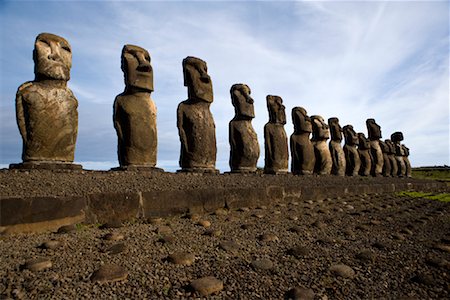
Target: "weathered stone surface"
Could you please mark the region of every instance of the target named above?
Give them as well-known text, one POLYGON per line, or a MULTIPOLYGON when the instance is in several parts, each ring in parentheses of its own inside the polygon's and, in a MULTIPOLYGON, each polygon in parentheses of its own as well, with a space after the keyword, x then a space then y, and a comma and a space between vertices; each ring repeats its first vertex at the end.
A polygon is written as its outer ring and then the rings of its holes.
POLYGON ((113 221, 120 222, 138 217, 140 213, 140 197, 139 193, 99 193, 97 194, 92 194, 88 196, 88 201, 87 220, 93 223, 110 223, 113 221))
POLYGON ((190 284, 192 288, 203 296, 207 296, 214 293, 221 291, 223 288, 223 282, 215 277, 209 276, 208 277, 204 277, 199 279, 193 280, 190 284))
POLYGON ((354 130, 352 125, 347 125, 343 127, 343 131, 345 140, 344 150, 346 161, 346 176, 358 176, 361 165, 361 162, 357 148, 359 141, 357 134, 354 130))
POLYGON ((391 140, 394 144, 395 150, 395 156, 397 167, 397 176, 401 177, 405 177, 406 175, 406 167, 404 158, 405 154, 404 148, 402 147, 401 142, 404 138, 402 132, 394 132, 391 136, 391 140))
POLYGON ((391 176, 392 168, 391 161, 389 157, 390 149, 389 145, 384 141, 382 141, 380 140, 379 142, 381 150, 382 150, 383 158, 383 164, 382 175, 386 177, 390 177, 391 176))
POLYGON ((250 97, 251 92, 250 88, 244 84, 236 84, 231 87, 230 93, 233 105, 235 109, 235 115, 229 124, 230 159, 230 166, 231 172, 245 173, 256 172, 257 168, 256 167, 260 152, 259 146, 256 133, 251 123, 252 119, 255 117, 253 102, 255 101, 250 97))
POLYGON ((125 88, 124 92, 117 96, 114 102, 114 125, 118 138, 118 159, 121 167, 128 166, 140 166, 155 167, 157 159, 157 137, 156 114, 156 107, 151 98, 151 92, 153 92, 153 72, 148 51, 140 47, 132 45, 125 45, 122 50, 122 70, 125 76, 125 88))
POLYGON ((23 147, 22 158, 24 162, 73 163, 78 124, 78 114, 77 109, 78 103, 72 92, 67 86, 67 82, 70 78, 70 70, 72 63, 72 56, 70 44, 63 38, 49 33, 41 33, 36 38, 33 56, 35 64, 35 80, 22 84, 18 89, 16 96, 16 114, 19 130, 23 140, 23 147))
POLYGON ((72 232, 76 230, 76 228, 75 224, 71 224, 69 225, 60 226, 62 227, 58 228, 57 233, 61 234, 68 233, 72 232))
POLYGON ((240 250, 240 245, 233 241, 222 241, 221 243, 220 241, 219 248, 220 248, 234 255, 236 255, 238 254, 240 250))
POLYGON ((124 235, 118 232, 111 232, 113 233, 108 233, 103 236, 104 241, 105 240, 112 241, 117 241, 122 240, 124 239, 124 235))
POLYGON ((180 158, 179 162, 182 172, 196 172, 217 173, 215 167, 217 147, 216 146, 215 125, 212 114, 209 109, 210 105, 213 101, 212 83, 210 77, 207 73, 207 67, 206 62, 198 58, 192 57, 186 57, 183 62, 184 85, 188 87, 188 99, 180 103, 177 110, 177 125, 179 132, 181 145, 180 158))
POLYGON ((330 151, 327 145, 327 141, 330 137, 329 128, 322 117, 317 115, 311 116, 313 134, 311 140, 314 146, 315 157, 316 161, 315 163, 314 172, 321 175, 328 175, 331 173, 332 165, 332 160, 330 151))
POLYGON ((408 157, 409 155, 409 148, 404 145, 402 145, 403 150, 404 154, 403 158, 405 165, 405 176, 410 178, 411 176, 412 178, 412 168, 408 157))
POLYGON ((383 168, 384 163, 383 154, 380 144, 380 140, 382 137, 381 128, 374 119, 367 119, 366 124, 368 131, 368 138, 370 141, 370 149, 372 161, 371 170, 371 174, 374 176, 379 176, 382 174, 383 168))
POLYGON ((40 248, 45 249, 53 250, 60 247, 63 244, 60 241, 56 240, 49 240, 43 243, 39 246, 40 248))
POLYGON ((36 272, 47 269, 52 267, 52 263, 49 259, 45 258, 35 258, 37 259, 33 259, 27 260, 23 266, 24 269, 27 269, 33 272, 36 272))
POLYGON ((358 140, 359 138, 358 147, 358 152, 360 157, 361 163, 360 172, 359 170, 359 175, 364 176, 369 176, 371 171, 372 163, 370 151, 370 144, 369 140, 365 137, 364 133, 358 133, 358 140))
POLYGON ((328 123, 330 130, 331 140, 329 144, 330 153, 332 158, 332 167, 331 174, 339 176, 345 176, 346 166, 346 162, 345 155, 342 145, 341 147, 343 129, 341 127, 339 123, 339 119, 335 117, 328 119, 328 123))
POLYGON ((291 162, 291 172, 296 175, 311 175, 314 170, 315 161, 314 148, 312 143, 310 140, 310 135, 312 131, 312 127, 311 120, 304 108, 300 107, 294 107, 292 110, 292 119, 294 127, 294 133, 290 136, 291 162))
POLYGON ((271 260, 267 259, 258 259, 253 261, 252 260, 251 264, 254 269, 259 270, 257 269, 264 270, 269 270, 273 268, 274 266, 273 262, 271 260))
POLYGON ((315 294, 313 290, 302 287, 295 287, 288 291, 285 296, 286 299, 299 300, 314 300, 315 294))
POLYGON ((265 151, 265 162, 264 173, 269 174, 284 174, 288 172, 288 162, 289 158, 287 136, 284 127, 286 123, 285 107, 282 102, 282 98, 278 96, 267 95, 266 100, 269 113, 269 122, 264 127, 265 151))
POLYGON ((331 273, 335 274, 336 276, 340 276, 346 278, 353 278, 355 275, 355 271, 350 267, 346 265, 342 264, 335 264, 337 265, 332 265, 330 268, 331 273))
POLYGON ((170 262, 179 265, 185 265, 189 266, 190 265, 194 262, 195 258, 194 254, 193 254, 186 252, 180 251, 182 252, 176 252, 169 255, 168 260, 170 262))
POLYGON ((389 149, 388 154, 388 156, 391 168, 390 172, 390 176, 394 176, 393 177, 397 176, 398 170, 397 159, 396 161, 395 154, 395 145, 390 139, 386 139, 385 142, 389 149))
POLYGON ((128 273, 125 268, 122 267, 117 265, 111 264, 107 264, 103 265, 91 275, 90 280, 93 282, 97 282, 102 283, 120 281, 127 279, 128 273))

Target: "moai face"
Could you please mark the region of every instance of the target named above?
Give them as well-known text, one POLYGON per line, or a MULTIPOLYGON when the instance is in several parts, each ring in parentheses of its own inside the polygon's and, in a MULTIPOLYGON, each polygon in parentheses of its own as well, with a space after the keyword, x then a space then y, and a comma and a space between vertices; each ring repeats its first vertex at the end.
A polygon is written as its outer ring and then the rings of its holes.
POLYGON ((347 125, 343 127, 343 131, 345 140, 345 144, 353 146, 358 145, 359 141, 359 140, 358 136, 354 130, 352 125, 347 125))
POLYGON ((282 98, 278 96, 269 95, 266 97, 269 114, 269 122, 272 123, 282 124, 286 124, 285 106, 284 106, 282 102, 282 98))
POLYGON ((376 122, 374 119, 368 119, 366 120, 366 124, 368 131, 368 136, 370 140, 376 140, 382 138, 381 129, 381 128, 376 122))
POLYGON ((153 85, 153 71, 152 67, 150 63, 151 59, 148 51, 140 47, 132 45, 125 45, 122 50, 122 54, 121 58, 122 64, 122 69, 124 73, 125 77, 125 84, 127 88, 132 87, 141 89, 147 91, 151 92, 154 90, 153 85))
POLYGON ((402 132, 394 132, 391 136, 391 140, 394 144, 398 144, 402 141, 403 141, 404 138, 402 132))
POLYGON ((328 123, 330 128, 331 140, 336 141, 342 141, 342 131, 343 131, 339 123, 339 119, 334 117, 335 118, 330 118, 328 119, 328 123))
POLYGON ((364 133, 358 133, 359 147, 361 149, 370 149, 370 145, 369 141, 366 137, 364 133))
POLYGON ((295 133, 307 132, 310 133, 312 132, 312 127, 311 120, 309 116, 307 116, 307 111, 302 107, 294 107, 292 110, 292 118, 294 126, 294 129, 295 133))
POLYGON ((234 105, 236 117, 240 119, 251 119, 255 117, 254 108, 254 104, 253 106, 254 100, 250 97, 251 92, 250 88, 244 84, 235 84, 231 87, 230 91, 233 107, 234 105))
POLYGON ((313 133, 313 138, 317 140, 324 140, 329 139, 330 136, 329 131, 329 126, 327 125, 322 117, 318 115, 313 115, 315 116, 311 116, 312 125, 313 133))
POLYGON ((70 44, 63 38, 49 33, 42 33, 37 36, 33 53, 33 59, 35 63, 35 71, 36 81, 48 79, 68 81, 70 78, 70 71, 72 63, 72 56, 70 44))
POLYGON ((183 62, 184 86, 188 86, 188 98, 192 100, 197 100, 206 102, 211 103, 213 102, 213 95, 212 84, 211 79, 207 72, 207 66, 206 62, 198 58, 192 57, 186 57, 183 62))

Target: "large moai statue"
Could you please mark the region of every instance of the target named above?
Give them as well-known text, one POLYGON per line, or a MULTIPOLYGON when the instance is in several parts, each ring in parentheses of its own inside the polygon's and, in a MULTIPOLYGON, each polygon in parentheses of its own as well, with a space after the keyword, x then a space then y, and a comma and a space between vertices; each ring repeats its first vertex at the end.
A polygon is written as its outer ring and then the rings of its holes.
POLYGON ((369 176, 371 172, 372 160, 370 150, 370 144, 369 139, 367 139, 364 133, 358 133, 358 152, 360 156, 361 164, 359 175, 364 176, 369 176))
POLYGON ((314 148, 316 163, 315 161, 314 173, 321 175, 328 175, 331 173, 332 165, 332 160, 330 151, 327 144, 327 140, 330 138, 329 128, 322 117, 318 115, 311 116, 312 126, 313 131, 311 140, 313 144, 314 148))
POLYGON ((125 45, 122 50, 121 61, 121 67, 124 74, 125 84, 125 88, 124 92, 117 96, 114 102, 114 106, 113 119, 118 138, 118 158, 121 169, 150 169, 161 170, 155 168, 157 160, 157 138, 156 107, 151 98, 151 94, 154 90, 153 85, 153 72, 148 51, 140 47, 132 45, 125 45))
POLYGON ((390 174, 392 177, 396 177, 398 174, 398 167, 397 162, 395 156, 395 145, 390 139, 386 139, 385 142, 389 149, 388 156, 390 162, 391 170, 390 174))
POLYGON ((389 158, 389 154, 390 150, 389 146, 387 143, 380 140, 380 142, 379 143, 382 151, 383 157, 383 164, 382 175, 386 177, 390 177, 391 176, 392 168, 391 162, 389 158))
POLYGON ((290 138, 291 159, 291 172, 296 175, 312 175, 314 170, 315 162, 315 157, 313 144, 310 140, 310 135, 312 131, 312 127, 311 120, 304 108, 300 107, 294 107, 292 110, 292 118, 294 127, 294 131, 290 138))
POLYGON ((264 127, 265 151, 265 162, 264 173, 269 174, 284 174, 288 173, 288 160, 289 160, 287 136, 284 127, 286 123, 285 107, 282 103, 282 98, 278 96, 268 95, 266 98, 269 115, 269 122, 264 127))
POLYGON ((404 158, 405 168, 406 169, 405 172, 406 177, 412 177, 412 168, 408 156, 409 158, 410 151, 409 153, 409 148, 404 145, 402 145, 403 150, 404 154, 404 158))
POLYGON ((404 150, 401 144, 401 140, 402 142, 404 138, 402 132, 394 132, 391 136, 391 140, 394 144, 395 148, 395 157, 397 165, 397 176, 402 177, 406 176, 406 167, 404 158, 405 154, 404 150))
POLYGON ((359 143, 359 139, 357 134, 354 130, 352 125, 347 125, 343 127, 343 131, 345 140, 344 150, 346 161, 346 176, 358 176, 361 165, 361 162, 357 146, 359 143))
POLYGON ((256 172, 257 168, 257 162, 259 157, 260 151, 256 133, 252 125, 252 120, 255 116, 253 103, 255 101, 250 97, 251 92, 250 88, 244 84, 235 84, 231 87, 230 91, 232 102, 235 109, 235 115, 229 124, 230 159, 230 168, 232 173, 249 173, 256 172))
POLYGON ((78 104, 77 100, 67 85, 70 78, 70 71, 72 63, 72 51, 68 41, 61 37, 50 33, 40 33, 36 39, 33 54, 35 79, 19 86, 16 96, 16 114, 19 130, 23 140, 23 147, 22 154, 23 164, 11 164, 9 168, 16 168, 81 169, 80 165, 73 164, 78 127, 78 114, 77 110, 78 104))
POLYGON ((332 167, 331 174, 339 176, 345 176, 346 167, 346 163, 345 154, 343 148, 341 144, 342 140, 342 133, 343 131, 339 123, 339 119, 335 117, 328 119, 328 124, 330 128, 330 132, 331 138, 329 145, 330 152, 332 159, 332 167))
POLYGON ((380 140, 382 137, 381 131, 381 127, 378 125, 374 119, 367 119, 366 124, 368 131, 368 138, 370 142, 370 148, 372 160, 372 167, 371 174, 374 176, 381 176, 383 168, 383 163, 384 163, 382 150, 380 146, 380 140))
POLYGON ((181 168, 180 172, 218 173, 215 167, 217 147, 216 147, 215 124, 210 109, 210 105, 213 101, 213 92, 211 79, 207 72, 207 66, 206 62, 198 58, 188 56, 183 61, 184 84, 188 89, 188 99, 180 103, 177 110, 177 125, 179 132, 181 147, 179 164, 181 168))

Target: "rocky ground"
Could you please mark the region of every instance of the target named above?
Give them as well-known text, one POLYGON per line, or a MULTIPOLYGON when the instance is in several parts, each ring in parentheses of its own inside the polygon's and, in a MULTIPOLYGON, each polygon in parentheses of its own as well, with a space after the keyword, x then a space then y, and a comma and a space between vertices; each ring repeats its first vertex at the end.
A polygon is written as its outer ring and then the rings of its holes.
MULTIPOLYGON (((188 215, 128 224, 107 224, 104 229, 85 225, 62 228, 59 233, 31 234, 0 237, 0 298, 37 299, 145 299, 176 299, 197 298, 203 295, 212 299, 282 299, 290 297, 294 299, 450 299, 450 203, 390 194, 352 196, 315 201, 307 200, 250 209, 244 207, 233 211, 221 209, 210 215, 188 215)), ((34 190, 27 185, 36 186, 31 173, 29 178, 19 180, 26 192, 34 190)), ((63 193, 68 184, 63 188, 54 186, 56 190, 63 193)), ((0 173, 1 185, 7 186, 0 173)), ((2 195, 10 192, 2 188, 2 195)))

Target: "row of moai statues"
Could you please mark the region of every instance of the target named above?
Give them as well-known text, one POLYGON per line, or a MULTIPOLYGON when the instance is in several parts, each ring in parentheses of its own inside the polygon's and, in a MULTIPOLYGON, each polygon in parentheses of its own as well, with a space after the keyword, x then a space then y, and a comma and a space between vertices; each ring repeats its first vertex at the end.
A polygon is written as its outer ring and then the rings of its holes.
MULTIPOLYGON (((71 57, 71 47, 64 38, 48 33, 41 33, 36 39, 33 54, 35 65, 35 80, 20 85, 16 97, 16 109, 18 126, 23 139, 22 164, 12 164, 11 168, 33 168, 50 165, 54 168, 82 168, 73 164, 78 124, 77 101, 66 82, 70 79, 71 57)), ((330 118, 327 125, 321 116, 316 115, 309 117, 303 107, 293 107, 292 112, 294 132, 289 139, 292 159, 291 173, 301 175, 319 174, 350 175, 411 176, 411 167, 408 159, 409 149, 402 145, 403 135, 399 132, 392 134, 391 140, 381 141, 381 129, 372 118, 367 120, 368 140, 363 133, 356 134, 351 125, 347 125, 342 129, 337 118, 330 118), (341 146, 343 132, 346 146, 341 146)), ((153 90, 153 71, 148 51, 138 46, 124 45, 121 57, 121 68, 124 73, 125 89, 114 101, 113 120, 118 138, 118 150, 119 170, 138 169, 157 170, 157 140, 156 107, 151 97, 153 90)), ((188 99, 180 103, 177 110, 177 124, 181 145, 179 164, 182 172, 219 173, 215 167, 217 150, 216 146, 215 125, 210 109, 213 98, 212 82, 207 70, 206 62, 196 57, 186 57, 183 61, 184 84, 188 90, 188 99)), ((229 123, 230 165, 232 173, 257 173, 257 163, 260 153, 257 135, 251 123, 255 116, 250 87, 244 84, 234 84, 230 91, 232 103, 235 109, 235 116, 229 123)), ((268 94, 266 98, 270 121, 264 126, 265 162, 264 172, 270 174, 288 174, 289 149, 287 136, 284 127, 286 123, 285 109, 281 97, 268 94)))

